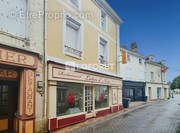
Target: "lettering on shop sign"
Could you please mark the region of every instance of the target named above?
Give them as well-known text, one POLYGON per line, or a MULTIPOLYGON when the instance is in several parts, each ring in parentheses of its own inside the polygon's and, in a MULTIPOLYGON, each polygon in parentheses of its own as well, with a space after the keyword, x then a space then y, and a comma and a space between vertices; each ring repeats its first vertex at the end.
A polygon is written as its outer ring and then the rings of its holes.
POLYGON ((26 54, 16 52, 9 50, 5 50, 7 49, 0 48, 0 62, 5 63, 17 64, 18 65, 27 66, 34 67, 36 63, 36 61, 34 57, 26 54))
POLYGON ((0 78, 3 79, 17 79, 18 77, 18 73, 16 71, 12 70, 4 69, 0 69, 0 78))
POLYGON ((35 75, 34 71, 30 70, 27 70, 26 73, 26 115, 30 115, 29 116, 33 114, 34 112, 34 86, 35 88, 34 84, 35 80, 34 79, 35 75))
POLYGON ((86 74, 81 72, 69 71, 64 70, 60 68, 52 67, 52 78, 65 80, 69 80, 80 81, 87 83, 92 83, 101 84, 112 85, 121 86, 121 80, 116 79, 112 79, 100 76, 98 76, 90 74, 86 74))

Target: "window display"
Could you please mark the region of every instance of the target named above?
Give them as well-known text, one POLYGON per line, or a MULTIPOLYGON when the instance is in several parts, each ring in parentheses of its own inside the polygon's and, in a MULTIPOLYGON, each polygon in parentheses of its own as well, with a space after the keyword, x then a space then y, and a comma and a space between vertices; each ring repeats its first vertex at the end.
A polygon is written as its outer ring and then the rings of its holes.
POLYGON ((57 89, 57 116, 61 116, 74 114, 83 112, 83 86, 84 85, 75 83, 61 82, 56 83, 58 84, 57 89))
POLYGON ((109 107, 109 91, 108 86, 95 86, 95 108, 97 109, 109 107))

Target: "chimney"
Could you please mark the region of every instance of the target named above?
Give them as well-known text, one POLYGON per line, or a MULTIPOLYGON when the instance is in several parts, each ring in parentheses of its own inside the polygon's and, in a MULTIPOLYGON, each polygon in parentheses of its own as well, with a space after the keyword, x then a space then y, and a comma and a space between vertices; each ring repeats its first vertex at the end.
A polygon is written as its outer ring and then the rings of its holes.
POLYGON ((148 59, 150 60, 148 61, 154 61, 154 55, 149 55, 148 59))
POLYGON ((166 60, 161 60, 160 63, 165 66, 166 62, 166 60))
POLYGON ((137 53, 138 53, 138 46, 136 42, 135 42, 131 44, 131 51, 137 53))

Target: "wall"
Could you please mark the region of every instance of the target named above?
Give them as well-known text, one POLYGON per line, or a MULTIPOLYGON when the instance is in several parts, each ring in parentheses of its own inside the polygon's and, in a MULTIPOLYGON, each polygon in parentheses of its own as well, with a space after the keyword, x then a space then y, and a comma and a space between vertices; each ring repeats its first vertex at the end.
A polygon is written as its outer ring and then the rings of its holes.
MULTIPOLYGON (((38 69, 35 71, 39 74, 36 77, 37 81, 43 81, 43 16, 39 16, 39 12, 43 12, 43 0, 27 0, 29 1, 23 0, 8 0, 4 1, 5 0, 1 1, 0 2, 1 9, 0 14, 4 14, 0 16, 0 44, 4 46, 7 46, 16 48, 36 53, 40 56, 38 63, 38 69), (25 13, 26 9, 28 13, 33 13, 38 16, 30 16, 24 17, 25 13), (19 16, 22 12, 23 16, 19 16), (11 16, 14 15, 16 16, 11 16)), ((45 127, 43 118, 44 112, 45 109, 43 108, 44 102, 43 95, 36 93, 36 125, 37 123, 36 129, 36 133, 45 127)))
POLYGON ((141 56, 135 53, 130 52, 132 51, 126 50, 121 48, 120 54, 121 53, 122 55, 122 51, 125 50, 127 53, 128 54, 130 55, 130 59, 132 60, 128 61, 126 62, 128 63, 124 64, 123 65, 122 60, 120 60, 120 76, 123 77, 124 80, 136 81, 145 82, 145 61, 144 57, 141 56), (142 60, 142 64, 139 64, 139 58, 143 59, 142 60), (137 55, 134 55, 135 54, 137 55))
POLYGON ((164 89, 166 88, 167 89, 166 94, 167 98, 166 96, 167 99, 169 95, 169 89, 168 91, 169 87, 166 84, 166 73, 162 73, 163 81, 165 81, 162 86, 161 71, 161 66, 159 65, 154 64, 150 63, 146 63, 146 71, 147 69, 146 76, 147 85, 146 88, 146 96, 150 97, 149 96, 149 86, 151 89, 151 96, 152 100, 156 100, 157 98, 157 88, 161 88, 161 99, 165 99, 165 93, 164 89), (151 72, 154 72, 154 80, 151 80, 151 72))
POLYGON ((100 70, 102 70, 110 72, 116 74, 117 72, 117 64, 116 66, 117 58, 117 51, 116 53, 117 45, 117 30, 116 26, 117 26, 109 17, 108 20, 108 32, 103 31, 100 27, 100 10, 93 1, 89 0, 83 1, 85 0, 82 0, 81 7, 81 12, 77 9, 70 3, 66 0, 52 0, 47 2, 47 6, 48 12, 58 12, 63 13, 61 12, 66 11, 72 14, 73 13, 77 13, 77 14, 81 13, 90 14, 90 17, 85 18, 75 17, 79 20, 84 24, 84 37, 83 46, 84 54, 83 59, 77 59, 64 54, 63 51, 63 19, 55 20, 51 18, 47 19, 47 50, 48 56, 52 56, 55 57, 69 61, 72 61, 81 64, 88 64, 97 65, 100 70), (109 64, 113 64, 113 67, 109 67, 109 69, 103 70, 106 68, 103 66, 99 65, 98 58, 98 36, 100 35, 102 36, 109 41, 109 64))

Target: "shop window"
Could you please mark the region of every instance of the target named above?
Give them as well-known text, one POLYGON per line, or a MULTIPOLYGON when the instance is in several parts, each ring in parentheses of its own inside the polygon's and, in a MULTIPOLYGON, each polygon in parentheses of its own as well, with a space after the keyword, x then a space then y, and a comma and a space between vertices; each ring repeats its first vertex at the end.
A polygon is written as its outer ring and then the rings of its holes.
POLYGON ((83 86, 82 84, 63 82, 58 82, 57 91, 57 116, 62 116, 74 114, 83 112, 83 86))
POLYGON ((109 91, 108 86, 95 86, 95 109, 97 109, 109 107, 109 91))

